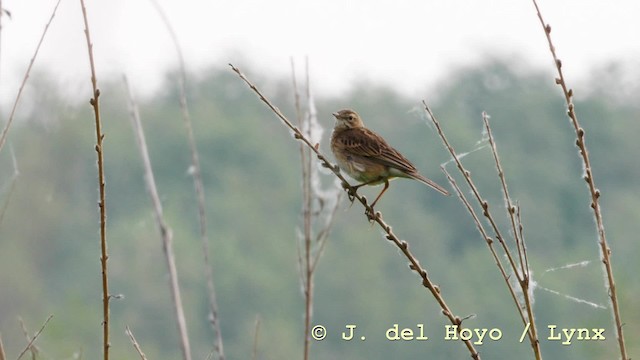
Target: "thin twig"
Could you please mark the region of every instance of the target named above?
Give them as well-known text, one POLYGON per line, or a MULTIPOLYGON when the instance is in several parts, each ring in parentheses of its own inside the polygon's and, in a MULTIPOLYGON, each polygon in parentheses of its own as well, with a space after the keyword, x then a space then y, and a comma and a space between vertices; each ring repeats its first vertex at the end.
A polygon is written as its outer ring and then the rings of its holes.
MULTIPOLYGON (((297 82, 295 68, 295 63, 293 57, 290 58, 292 77, 292 82, 294 94, 294 107, 296 111, 296 117, 298 126, 302 127, 302 113, 300 101, 300 94, 297 82)), ((300 143, 300 148, 304 150, 304 145, 300 143)))
POLYGON ((473 194, 483 210, 483 214, 490 224, 497 240, 498 240, 507 256, 507 258, 512 269, 515 269, 514 273, 517 278, 518 282, 522 281, 521 275, 515 261, 493 216, 489 208, 489 202, 483 199, 477 187, 470 176, 470 172, 464 168, 459 157, 450 143, 447 139, 437 119, 425 101, 423 101, 423 104, 442 141, 454 160, 460 172, 462 173, 465 180, 472 191, 473 194))
POLYGON ((519 262, 521 266, 521 272, 525 281, 527 281, 526 274, 526 265, 523 260, 521 248, 520 233, 518 230, 516 225, 515 208, 512 203, 507 184, 505 175, 498 154, 497 148, 489 122, 489 117, 487 113, 483 111, 482 117, 488 137, 488 139, 491 149, 503 193, 503 197, 505 201, 505 206, 510 222, 519 257, 519 262))
POLYGON ((252 355, 251 359, 253 360, 257 360, 259 333, 261 320, 260 322, 260 315, 256 316, 256 319, 254 327, 254 336, 252 350, 252 355))
MULTIPOLYGON (((369 220, 378 224, 386 234, 387 239, 397 246, 410 263, 409 267, 421 277, 423 286, 427 288, 438 303, 443 313, 453 325, 457 325, 458 332, 462 331, 462 319, 454 314, 446 303, 438 285, 434 284, 428 275, 427 271, 423 268, 411 252, 407 242, 398 238, 392 230, 392 227, 383 220, 382 214, 378 210, 375 214, 365 198, 356 192, 354 187, 350 185, 341 173, 338 166, 331 164, 328 160, 308 138, 283 115, 281 111, 270 102, 245 76, 240 70, 231 64, 229 64, 232 69, 282 121, 287 127, 293 131, 294 138, 304 143, 311 149, 318 159, 323 167, 327 168, 335 174, 342 182, 344 190, 348 193, 350 199, 357 199, 363 206, 369 220)), ((470 353, 473 359, 480 359, 480 356, 470 340, 464 340, 461 336, 461 339, 470 353)))
POLYGON ((211 263, 209 241, 207 228, 204 185, 203 186, 202 172, 191 119, 187 101, 186 90, 186 67, 182 50, 176 34, 168 17, 162 8, 156 0, 151 1, 164 23, 170 35, 178 57, 180 74, 178 82, 179 92, 179 102, 183 120, 187 133, 188 142, 191 155, 191 171, 190 172, 193 177, 194 188, 197 199, 200 231, 204 260, 204 269, 208 292, 210 316, 210 322, 215 334, 214 344, 214 348, 218 356, 219 360, 225 360, 223 345, 213 274, 213 267, 211 263))
MULTIPOLYGON (((529 270, 523 271, 519 269, 528 269, 528 263, 518 266, 490 210, 488 201, 483 199, 468 170, 465 169, 459 157, 445 135, 439 122, 425 101, 422 102, 444 145, 454 160, 459 170, 482 209, 484 217, 489 221, 494 234, 507 258, 510 268, 516 279, 524 298, 524 305, 519 301, 504 267, 498 257, 492 245, 494 241, 487 234, 470 204, 451 176, 445 171, 449 180, 456 189, 461 200, 472 216, 481 234, 487 243, 494 259, 509 290, 520 315, 524 325, 529 327, 528 335, 532 349, 537 359, 542 359, 534 320, 532 302, 529 291, 529 270), (527 311, 526 318, 523 310, 523 306, 527 311)), ((487 128, 494 158, 497 163, 496 167, 502 184, 506 203, 511 203, 504 179, 504 173, 498 157, 497 150, 489 124, 487 115, 483 113, 483 119, 487 128)), ((521 232, 514 230, 518 252, 520 261, 524 261, 521 251, 525 244, 520 245, 521 232)), ((515 212, 514 206, 507 206, 507 213, 515 212)), ((517 228, 514 218, 514 229, 517 228)))
MULTIPOLYGON (((531 345, 537 360, 542 358, 533 308, 533 302, 531 298, 530 287, 530 269, 526 252, 526 246, 523 235, 523 228, 520 216, 520 208, 513 205, 509 193, 503 168, 501 164, 496 145, 491 128, 489 124, 489 117, 486 112, 482 112, 482 116, 488 136, 488 138, 503 192, 503 197, 505 201, 505 206, 510 221, 519 259, 521 275, 521 280, 519 284, 523 295, 524 305, 527 312, 527 317, 529 324, 529 336, 531 345)), ((512 271, 517 272, 517 267, 512 271)))
MULTIPOLYGON (((523 243, 522 249, 524 256, 524 260, 527 265, 529 264, 528 259, 526 248, 527 247, 523 245, 526 243, 524 238, 522 221, 521 216, 521 208, 518 202, 516 204, 516 209, 517 209, 516 213, 517 217, 516 216, 518 230, 520 237, 522 240, 522 245, 523 243)), ((526 274, 525 274, 528 279, 530 279, 530 267, 528 266, 524 269, 526 270, 526 274)))
MULTIPOLYGON (((31 341, 31 337, 22 317, 18 316, 18 321, 20 325, 23 335, 28 343, 32 342, 31 341)), ((36 359, 39 352, 39 350, 36 346, 32 344, 29 348, 29 350, 31 353, 31 358, 34 360, 36 359)))
POLYGON ((124 80, 128 95, 130 110, 130 116, 138 147, 142 160, 145 173, 145 178, 147 189, 153 205, 155 217, 161 235, 163 250, 169 273, 170 283, 170 288, 176 319, 177 326, 179 334, 181 351, 184 360, 191 360, 191 352, 186 323, 179 285, 177 270, 173 248, 173 234, 171 228, 165 223, 162 206, 156 185, 146 142, 137 106, 135 102, 126 77, 125 76, 124 80))
POLYGON ((80 0, 85 28, 84 32, 86 37, 91 73, 92 95, 90 102, 93 108, 94 112, 96 135, 96 142, 95 149, 97 154, 99 193, 99 200, 98 204, 100 215, 101 273, 102 280, 103 310, 103 359, 108 360, 110 344, 109 337, 110 311, 110 297, 108 285, 108 272, 107 263, 108 259, 106 229, 106 205, 105 182, 103 143, 104 135, 101 128, 101 122, 99 102, 100 91, 97 86, 97 81, 93 50, 93 45, 91 41, 87 14, 84 0, 80 0))
POLYGON ((48 323, 53 317, 53 315, 49 315, 49 316, 45 321, 41 327, 34 335, 28 343, 22 352, 18 355, 17 360, 21 359, 24 354, 31 349, 34 343, 39 336, 42 332, 48 323))
MULTIPOLYGON (((0 360, 6 360, 6 355, 4 349, 3 341, 2 340, 2 336, 0 332, 0 360)), ((0 15, 1 17, 1 13, 0 15)))
POLYGON ((12 146, 10 146, 10 149, 12 160, 14 171, 10 180, 9 184, 9 188, 5 199, 0 212, 0 224, 2 224, 3 219, 9 204, 12 195, 14 191, 17 180, 20 174, 18 167, 17 162, 14 151, 12 146))
MULTIPOLYGON (((299 148, 301 163, 302 195, 302 205, 303 228, 302 235, 303 241, 309 237, 307 235, 310 230, 309 222, 310 214, 307 210, 307 199, 310 199, 310 187, 308 183, 309 178, 308 173, 308 169, 307 162, 311 160, 308 157, 308 152, 303 143, 299 143, 299 148)), ((295 64, 293 58, 290 58, 291 66, 293 91, 294 93, 294 107, 296 111, 296 118, 298 127, 303 128, 304 121, 300 101, 300 94, 297 82, 295 70, 295 64)), ((305 289, 307 288, 304 267, 303 255, 301 249, 300 241, 296 241, 296 247, 300 281, 305 295, 307 294, 305 289)), ((307 331, 306 330, 306 317, 305 320, 305 340, 304 353, 306 354, 307 331)), ((305 307, 305 314, 306 312, 306 305, 305 307)))
MULTIPOLYGON (((1 151, 5 143, 9 129, 13 121, 17 107, 19 103, 22 93, 30 74, 32 68, 34 64, 40 48, 51 23, 52 23, 54 17, 61 0, 58 0, 54 8, 42 34, 39 41, 34 53, 31 59, 28 67, 23 78, 21 85, 16 96, 16 100, 14 101, 12 109, 6 124, 0 136, 0 151, 1 151)), ((0 13, 4 11, 0 6, 0 13)), ((0 14, 0 19, 3 15, 0 14)))
POLYGON ((454 179, 443 165, 441 168, 450 183, 455 190, 459 198, 473 219, 476 227, 487 244, 497 266, 505 282, 517 309, 523 323, 526 323, 526 317, 520 305, 514 288, 509 279, 509 277, 500 257, 498 255, 494 247, 494 241, 487 233, 479 219, 479 217, 462 190, 454 179))
MULTIPOLYGON (((311 152, 300 143, 303 186, 303 238, 304 250, 303 263, 304 267, 301 270, 303 274, 303 289, 305 300, 304 341, 303 352, 303 360, 308 360, 311 341, 311 324, 313 308, 314 285, 313 281, 314 273, 311 261, 312 221, 313 221, 312 206, 313 196, 311 186, 312 169, 311 168, 311 152)), ((310 137, 311 128, 309 115, 298 118, 299 123, 303 129, 306 129, 306 135, 310 137)), ((293 72, 293 78, 296 96, 296 101, 297 113, 300 117, 300 108, 297 84, 295 81, 295 72, 293 72)), ((306 102, 310 102, 309 97, 306 102)))
MULTIPOLYGON (((319 187, 318 170, 312 166, 311 150, 300 142, 300 148, 302 175, 302 190, 303 196, 302 203, 303 231, 297 244, 298 262, 305 303, 303 360, 309 359, 311 340, 311 323, 313 315, 314 287, 314 276, 316 267, 323 252, 333 223, 333 219, 339 203, 341 192, 337 192, 337 198, 333 209, 325 209, 325 200, 322 196, 322 191, 319 187), (313 205, 318 203, 319 209, 314 211, 313 205), (304 254, 301 253, 301 242, 304 248, 304 254), (325 218, 323 223, 319 225, 321 218, 325 218)), ((314 101, 311 95, 307 60, 306 65, 306 101, 307 111, 303 113, 301 107, 298 85, 296 80, 294 63, 292 59, 292 75, 296 112, 298 119, 298 125, 302 128, 302 132, 309 138, 313 138, 313 130, 318 129, 315 108, 314 101)))
POLYGON ((125 331, 132 343, 132 344, 142 360, 147 360, 147 359, 144 353, 135 338, 129 327, 127 326, 125 331))
POLYGON ((537 15, 544 30, 549 47, 558 75, 555 81, 562 89, 567 107, 567 114, 574 129, 576 136, 576 145, 579 149, 579 154, 584 167, 584 174, 583 178, 587 183, 590 195, 591 206, 595 220, 598 237, 598 243, 602 261, 606 275, 605 284, 612 307, 613 315, 616 327, 616 335, 622 360, 630 359, 628 358, 623 330, 623 324, 618 301, 616 288, 611 260, 611 251, 606 238, 601 208, 599 202, 601 192, 596 186, 589 156, 587 149, 585 136, 585 130, 580 126, 573 102, 573 90, 568 87, 565 80, 562 69, 562 63, 556 53, 551 37, 551 26, 544 21, 536 0, 533 0, 537 15))
POLYGON ((312 259, 312 271, 314 271, 318 264, 320 258, 323 252, 328 239, 328 236, 333 225, 334 220, 342 198, 342 192, 339 192, 336 199, 334 206, 330 213, 326 216, 328 217, 322 229, 321 228, 316 237, 317 248, 316 250, 314 259, 312 259))

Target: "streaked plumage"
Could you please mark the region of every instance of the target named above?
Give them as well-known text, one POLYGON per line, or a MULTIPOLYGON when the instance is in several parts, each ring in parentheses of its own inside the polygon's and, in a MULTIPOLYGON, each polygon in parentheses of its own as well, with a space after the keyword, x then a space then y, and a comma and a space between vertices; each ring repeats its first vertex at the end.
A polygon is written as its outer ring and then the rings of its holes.
POLYGON ((384 188, 371 205, 372 208, 389 186, 389 180, 398 177, 408 178, 418 180, 445 195, 449 195, 448 191, 429 179, 421 175, 413 164, 399 152, 391 146, 379 135, 365 127, 360 117, 355 111, 346 109, 333 114, 336 119, 336 123, 331 139, 331 148, 340 168, 353 178, 363 183, 356 186, 385 184, 384 188))

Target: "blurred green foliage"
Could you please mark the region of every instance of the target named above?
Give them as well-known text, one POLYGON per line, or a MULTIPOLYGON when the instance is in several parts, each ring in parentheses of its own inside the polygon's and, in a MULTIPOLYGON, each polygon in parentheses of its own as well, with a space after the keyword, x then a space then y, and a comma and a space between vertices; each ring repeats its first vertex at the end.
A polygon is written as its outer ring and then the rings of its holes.
MULTIPOLYGON (((543 288, 608 306, 587 192, 562 97, 550 74, 512 69, 508 61, 493 61, 474 68, 459 69, 447 82, 425 93, 450 140, 460 153, 472 150, 482 137, 481 111, 488 111, 513 198, 521 205, 529 255, 536 284, 535 306, 545 359, 589 359, 616 358, 617 348, 610 312, 572 301, 543 288), (605 328, 606 341, 577 341, 568 346, 547 339, 547 323, 569 328, 605 328), (586 260, 588 265, 565 270, 546 270, 586 260)), ((258 359, 296 359, 302 355, 303 302, 297 270, 296 230, 300 225, 300 171, 298 145, 274 116, 229 69, 212 69, 189 82, 188 94, 205 185, 212 257, 225 349, 229 359, 248 359, 251 355, 256 316, 260 317, 258 359)), ((38 341, 42 359, 98 358, 100 351, 101 315, 97 196, 93 121, 88 104, 71 105, 42 77, 32 80, 50 91, 33 91, 33 108, 11 131, 9 140, 17 158, 20 174, 0 228, 0 330, 10 359, 26 344, 16 318, 21 315, 32 332, 51 314, 55 316, 38 341)), ((330 330, 327 339, 312 344, 312 359, 468 359, 468 354, 462 343, 444 340, 446 320, 403 257, 365 220, 360 207, 343 200, 329 244, 317 272, 314 321, 330 330), (401 328, 424 324, 429 341, 387 341, 385 331, 397 322, 401 328), (367 341, 339 339, 347 324, 354 324, 367 341)), ((133 359, 137 357, 123 330, 130 326, 149 359, 178 359, 179 351, 161 244, 143 181, 141 164, 130 125, 123 85, 115 83, 102 86, 103 129, 105 133, 110 291, 125 298, 112 301, 112 353, 114 359, 133 359)), ((502 329, 503 338, 477 347, 485 359, 532 356, 528 343, 517 343, 523 326, 484 242, 456 196, 445 198, 414 181, 395 181, 378 207, 440 286, 451 308, 460 316, 475 314, 464 326, 502 329)), ((637 273, 640 164, 638 160, 639 107, 601 84, 617 84, 614 78, 582 85, 592 93, 577 91, 576 105, 586 136, 602 201, 630 354, 640 354, 640 312, 637 273)), ((165 91, 140 101, 141 116, 168 224, 173 228, 178 268, 195 358, 204 359, 212 348, 195 197, 188 169, 190 157, 172 74, 167 76, 165 91)), ((362 81, 340 97, 321 96, 317 100, 320 122, 326 129, 321 148, 326 153, 332 112, 347 106, 359 111, 368 125, 413 160, 421 172, 443 184, 447 183, 438 166, 449 158, 421 108, 420 99, 410 99, 384 87, 362 81)), ((491 155, 486 147, 463 158, 497 215, 504 208, 491 155)), ((294 117, 291 83, 246 72, 289 117, 294 117)), ((0 153, 0 201, 6 202, 13 167, 8 146, 0 153)), ((379 189, 362 189, 365 195, 372 197, 379 189)))

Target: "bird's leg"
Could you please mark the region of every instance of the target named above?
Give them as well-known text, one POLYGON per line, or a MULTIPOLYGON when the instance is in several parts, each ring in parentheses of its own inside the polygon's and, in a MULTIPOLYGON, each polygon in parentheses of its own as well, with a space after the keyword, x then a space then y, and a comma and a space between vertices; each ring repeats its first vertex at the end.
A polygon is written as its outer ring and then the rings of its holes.
POLYGON ((370 219, 374 219, 372 218, 375 214, 374 207, 377 202, 389 187, 389 181, 388 179, 384 179, 384 187, 382 190, 370 206, 371 210, 371 211, 370 215, 368 209, 365 213, 370 219))
POLYGON ((351 202, 353 202, 358 189, 363 186, 375 183, 381 180, 380 178, 377 178, 372 180, 353 186, 344 188, 348 188, 348 195, 351 202))
POLYGON ((375 178, 375 179, 362 183, 352 187, 355 193, 360 187, 367 185, 371 185, 369 184, 375 183, 381 180, 381 178, 375 178))

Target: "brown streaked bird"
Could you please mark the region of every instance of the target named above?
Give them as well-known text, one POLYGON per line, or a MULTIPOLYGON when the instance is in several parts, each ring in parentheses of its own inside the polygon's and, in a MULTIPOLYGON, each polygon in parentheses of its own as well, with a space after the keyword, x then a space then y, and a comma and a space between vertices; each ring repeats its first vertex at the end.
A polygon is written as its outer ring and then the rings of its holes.
POLYGON ((392 147, 378 134, 366 128, 360 116, 354 110, 346 109, 332 114, 337 119, 331 138, 331 148, 340 168, 353 178, 362 183, 354 187, 357 189, 365 185, 376 185, 384 183, 384 187, 370 206, 373 207, 389 187, 389 181, 399 177, 417 180, 431 187, 444 195, 449 195, 448 191, 429 179, 421 175, 413 164, 398 151, 392 147))

